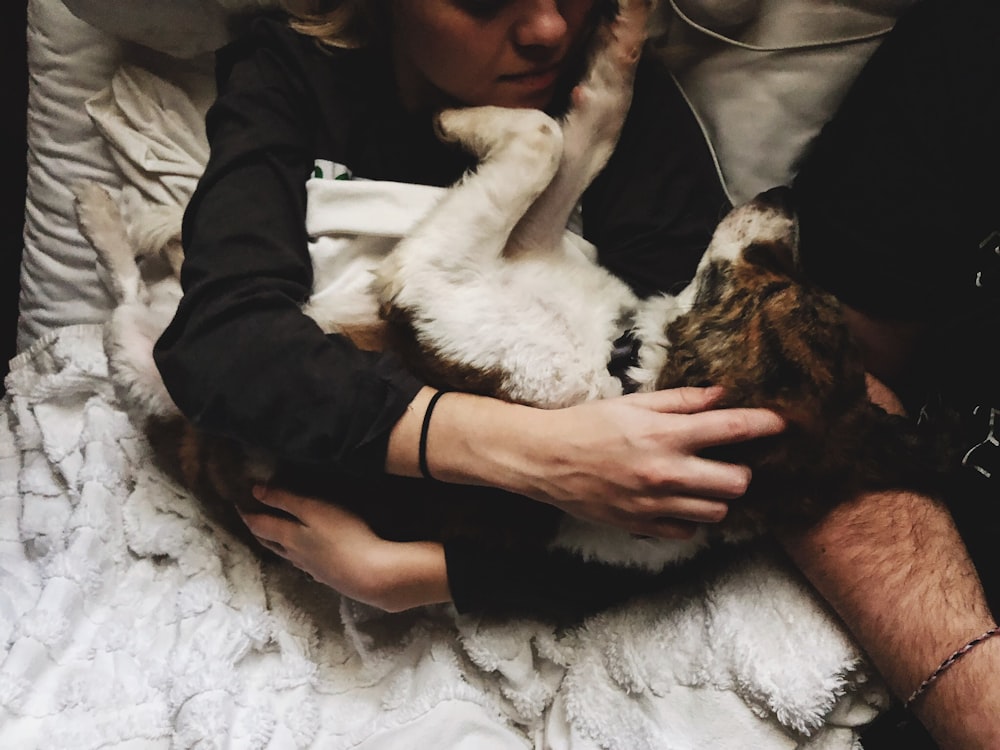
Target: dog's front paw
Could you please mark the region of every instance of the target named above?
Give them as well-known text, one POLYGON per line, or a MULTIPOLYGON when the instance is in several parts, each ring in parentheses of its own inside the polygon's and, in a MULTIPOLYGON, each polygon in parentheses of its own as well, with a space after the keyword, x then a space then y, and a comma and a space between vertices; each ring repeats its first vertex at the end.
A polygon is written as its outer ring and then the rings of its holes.
POLYGON ((590 73, 584 80, 584 85, 590 83, 592 78, 598 78, 595 84, 608 83, 623 75, 629 78, 640 56, 647 37, 649 20, 654 4, 651 0, 619 0, 617 15, 609 22, 603 25, 597 30, 590 73))
POLYGON ((558 154, 561 149, 562 135, 558 122, 539 110, 490 106, 443 110, 436 118, 435 125, 439 138, 444 141, 458 143, 481 161, 501 149, 512 147, 523 147, 541 154, 558 154))
POLYGON ((618 14, 611 20, 601 25, 596 32, 587 72, 572 93, 570 110, 564 122, 564 136, 567 141, 584 143, 600 139, 612 143, 616 141, 630 104, 632 87, 636 67, 647 36, 647 24, 651 6, 650 0, 621 0, 618 14))

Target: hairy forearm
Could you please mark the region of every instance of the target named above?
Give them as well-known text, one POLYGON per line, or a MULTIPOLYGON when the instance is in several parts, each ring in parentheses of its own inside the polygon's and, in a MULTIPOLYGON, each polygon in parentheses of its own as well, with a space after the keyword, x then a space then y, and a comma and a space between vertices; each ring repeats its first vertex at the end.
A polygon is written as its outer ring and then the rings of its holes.
MULTIPOLYGON (((946 508, 929 499, 903 491, 866 494, 833 510, 817 527, 785 538, 785 546, 802 571, 840 615, 897 696, 903 700, 952 652, 995 625, 976 572, 946 508)), ((1000 748, 1000 644, 996 637, 975 648, 940 677, 912 707, 943 749, 1000 748)))

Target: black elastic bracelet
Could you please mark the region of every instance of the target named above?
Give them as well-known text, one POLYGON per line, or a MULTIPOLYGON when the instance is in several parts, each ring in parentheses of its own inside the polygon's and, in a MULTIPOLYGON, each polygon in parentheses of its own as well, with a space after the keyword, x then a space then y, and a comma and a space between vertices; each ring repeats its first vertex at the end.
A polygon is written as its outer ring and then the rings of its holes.
POLYGON ((429 470, 426 453, 427 447, 427 440, 432 413, 439 399, 448 391, 443 389, 436 391, 429 401, 424 414, 418 446, 418 461, 420 472, 425 479, 434 479, 429 470))

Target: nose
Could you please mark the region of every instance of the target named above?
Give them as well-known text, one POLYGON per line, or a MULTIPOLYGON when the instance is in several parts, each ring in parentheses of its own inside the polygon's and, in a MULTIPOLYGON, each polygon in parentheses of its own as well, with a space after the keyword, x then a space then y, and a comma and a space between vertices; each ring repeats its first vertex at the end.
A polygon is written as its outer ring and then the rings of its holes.
POLYGON ((788 187, 779 185, 757 195, 752 201, 761 208, 772 208, 783 214, 790 214, 794 213, 793 191, 788 187))
POLYGON ((560 45, 564 40, 568 32, 568 26, 556 0, 526 0, 524 10, 514 29, 514 41, 520 47, 552 47, 560 45))

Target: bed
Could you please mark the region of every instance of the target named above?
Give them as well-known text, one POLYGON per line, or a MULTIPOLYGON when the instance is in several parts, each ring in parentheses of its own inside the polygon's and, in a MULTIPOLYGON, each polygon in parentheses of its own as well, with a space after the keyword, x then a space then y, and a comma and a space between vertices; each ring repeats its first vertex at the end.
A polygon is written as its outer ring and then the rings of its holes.
MULTIPOLYGON (((554 750, 731 748, 852 750, 860 729, 889 705, 887 691, 838 621, 765 541, 680 588, 635 600, 566 629, 538 620, 461 617, 445 606, 389 616, 333 594, 284 565, 265 564, 206 517, 195 500, 156 467, 149 446, 109 379, 101 332, 112 305, 94 265, 94 253, 77 230, 70 191, 84 179, 155 203, 183 205, 207 156, 202 119, 213 93, 211 51, 228 38, 236 20, 267 5, 266 0, 28 0, 28 170, 17 342, 0 407, 0 748, 364 748, 550 748, 554 750)), ((660 29, 656 53, 688 60, 676 74, 714 147, 721 172, 734 202, 789 179, 800 155, 907 0, 678 0, 675 19, 660 29)))

